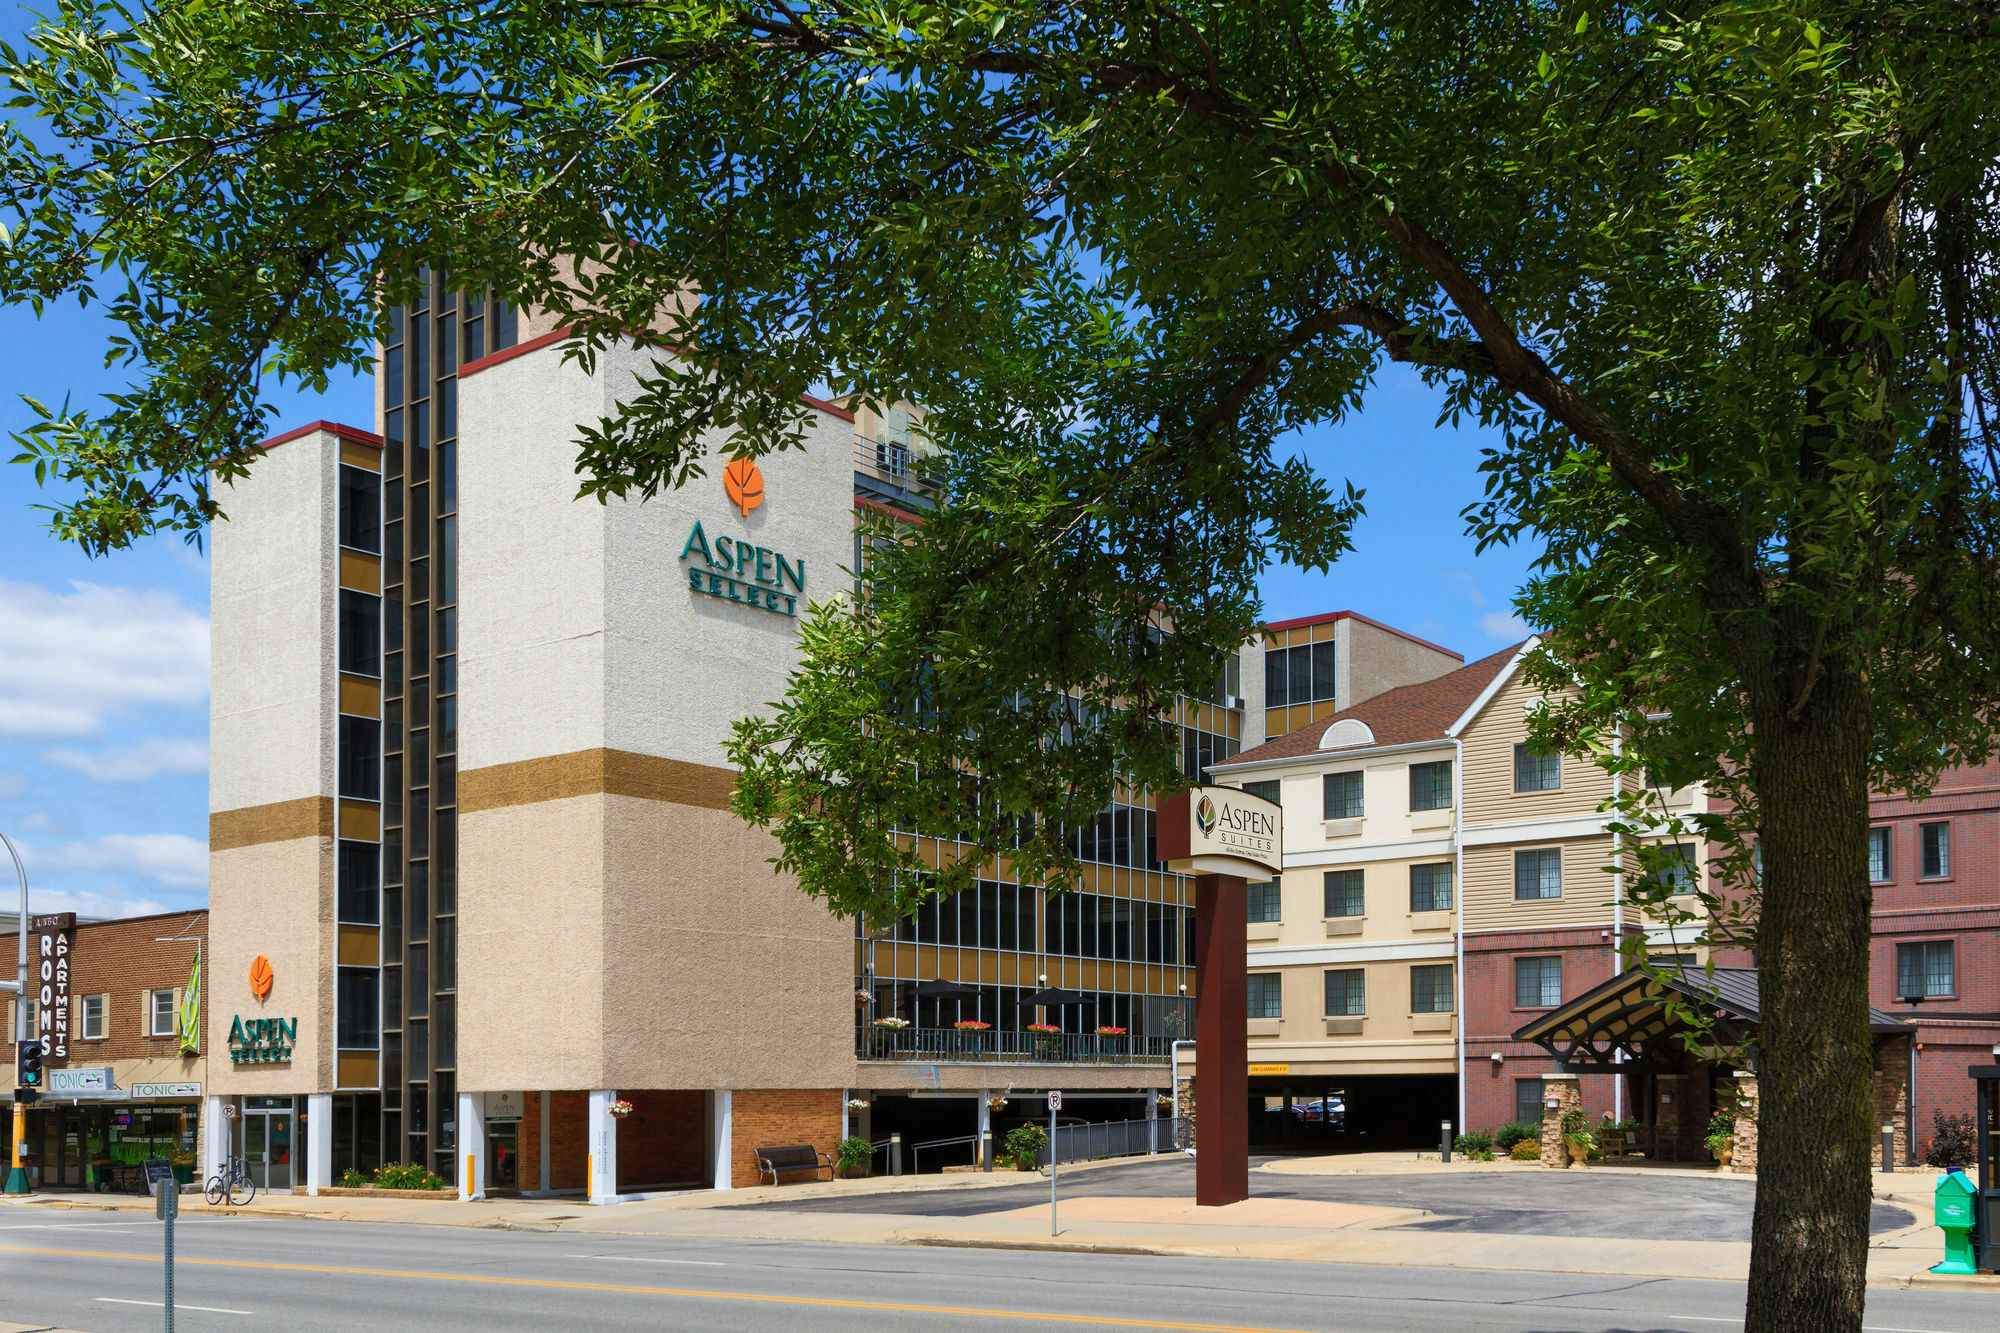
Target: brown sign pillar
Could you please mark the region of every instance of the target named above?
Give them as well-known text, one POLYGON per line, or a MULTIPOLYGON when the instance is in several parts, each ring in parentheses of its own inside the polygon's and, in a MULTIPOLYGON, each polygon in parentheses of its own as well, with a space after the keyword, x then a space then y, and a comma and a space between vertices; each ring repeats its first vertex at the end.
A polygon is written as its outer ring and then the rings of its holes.
POLYGON ((1248 1199, 1247 918, 1245 879, 1234 875, 1202 874, 1196 876, 1197 1004, 1196 1027, 1196 1205, 1221 1206, 1248 1199))

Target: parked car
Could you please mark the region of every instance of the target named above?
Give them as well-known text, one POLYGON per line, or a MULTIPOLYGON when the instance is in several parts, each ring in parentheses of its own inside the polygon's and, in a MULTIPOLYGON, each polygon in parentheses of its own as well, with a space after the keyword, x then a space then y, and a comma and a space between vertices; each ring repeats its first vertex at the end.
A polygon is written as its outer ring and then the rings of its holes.
POLYGON ((1345 1107, 1344 1098, 1333 1097, 1294 1103, 1292 1109, 1295 1118, 1303 1123, 1326 1124, 1335 1128, 1344 1127, 1345 1107))

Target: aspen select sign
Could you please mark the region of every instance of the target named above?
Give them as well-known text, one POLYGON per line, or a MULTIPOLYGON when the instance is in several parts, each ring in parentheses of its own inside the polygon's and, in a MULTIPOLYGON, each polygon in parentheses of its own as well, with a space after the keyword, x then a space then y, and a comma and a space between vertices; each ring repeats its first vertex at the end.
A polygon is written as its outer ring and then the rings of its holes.
POLYGON ((1174 871, 1186 874, 1216 874, 1263 880, 1277 875, 1281 870, 1282 812, 1278 805, 1227 786, 1198 786, 1163 801, 1159 809, 1158 852, 1174 871))

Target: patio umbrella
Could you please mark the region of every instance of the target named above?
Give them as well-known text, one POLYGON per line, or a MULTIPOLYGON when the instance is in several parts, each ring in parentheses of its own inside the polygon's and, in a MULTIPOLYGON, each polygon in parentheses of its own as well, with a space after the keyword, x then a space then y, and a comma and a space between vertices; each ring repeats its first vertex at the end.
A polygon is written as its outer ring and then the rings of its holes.
POLYGON ((957 982, 940 979, 918 982, 915 992, 919 998, 961 999, 978 997, 981 993, 978 987, 957 982))
POLYGON ((1053 988, 1048 988, 1036 992, 1022 999, 1021 1004, 1023 1008, 1044 1007, 1057 1007, 1082 1004, 1087 998, 1079 992, 1053 988))

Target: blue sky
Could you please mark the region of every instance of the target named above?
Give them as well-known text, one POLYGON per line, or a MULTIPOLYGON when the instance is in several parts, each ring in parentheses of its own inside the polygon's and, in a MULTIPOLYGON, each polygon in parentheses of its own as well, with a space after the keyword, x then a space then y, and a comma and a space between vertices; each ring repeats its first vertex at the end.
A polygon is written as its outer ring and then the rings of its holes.
MULTIPOLYGON (((94 561, 49 536, 34 505, 48 500, 24 466, 0 464, 0 826, 23 845, 36 909, 123 915, 205 903, 207 732, 207 561, 205 552, 175 539, 152 539, 127 552, 94 561)), ((1271 619, 1351 608, 1476 658, 1522 635, 1509 604, 1526 564, 1519 550, 1475 555, 1457 513, 1478 494, 1479 432, 1435 428, 1436 400, 1412 375, 1387 373, 1363 418, 1301 437, 1298 447, 1325 473, 1366 487, 1368 513, 1355 532, 1356 551, 1324 575, 1274 568, 1262 585, 1271 619)), ((72 306, 49 311, 38 323, 26 310, 0 310, 0 428, 19 431, 33 419, 20 397, 81 400, 121 385, 102 365, 104 323, 72 306)), ((356 379, 321 397, 274 395, 286 427, 321 417, 368 426, 373 399, 366 381, 356 379)))

